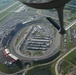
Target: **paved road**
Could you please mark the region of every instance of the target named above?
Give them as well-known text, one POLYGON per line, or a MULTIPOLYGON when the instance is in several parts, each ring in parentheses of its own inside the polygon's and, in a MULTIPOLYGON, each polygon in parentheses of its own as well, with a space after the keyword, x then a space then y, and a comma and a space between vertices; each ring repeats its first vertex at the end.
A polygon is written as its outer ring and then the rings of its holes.
POLYGON ((76 24, 76 18, 75 20, 71 22, 68 26, 65 27, 65 30, 69 30, 68 29, 76 24))
MULTIPOLYGON (((56 63, 55 67, 55 71, 56 75, 59 75, 58 70, 58 66, 61 60, 65 57, 70 53, 76 49, 76 47, 72 49, 59 59, 56 63)), ((74 21, 69 24, 69 25, 65 27, 65 30, 67 30, 71 27, 76 24, 76 20, 74 20, 74 21)))
POLYGON ((56 75, 59 75, 58 70, 58 66, 61 60, 67 56, 69 54, 76 49, 76 47, 72 49, 63 56, 56 62, 55 69, 56 75))

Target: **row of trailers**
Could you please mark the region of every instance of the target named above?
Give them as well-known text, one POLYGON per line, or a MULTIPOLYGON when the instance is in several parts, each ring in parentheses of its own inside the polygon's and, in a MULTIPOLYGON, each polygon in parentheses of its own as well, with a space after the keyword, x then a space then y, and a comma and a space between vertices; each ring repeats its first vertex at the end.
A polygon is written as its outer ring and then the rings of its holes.
POLYGON ((22 62, 20 61, 18 57, 17 57, 11 53, 10 53, 9 49, 5 49, 3 52, 5 56, 8 60, 6 60, 4 64, 7 66, 13 67, 13 64, 17 66, 21 69, 23 68, 22 62))
POLYGON ((45 40, 39 39, 31 39, 28 43, 26 47, 28 50, 47 50, 50 46, 50 40, 47 40, 43 39, 45 40))
POLYGON ((18 60, 20 59, 14 55, 11 53, 10 53, 9 49, 5 49, 3 52, 6 57, 8 57, 11 62, 12 63, 17 61, 18 60))

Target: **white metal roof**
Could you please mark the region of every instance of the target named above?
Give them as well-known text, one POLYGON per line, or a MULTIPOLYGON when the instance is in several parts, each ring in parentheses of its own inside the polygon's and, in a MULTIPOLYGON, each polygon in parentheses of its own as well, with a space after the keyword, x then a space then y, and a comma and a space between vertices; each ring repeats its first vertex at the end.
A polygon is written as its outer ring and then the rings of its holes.
POLYGON ((14 55, 10 53, 9 55, 8 53, 9 56, 15 60, 18 60, 18 58, 14 55))
POLYGON ((4 51, 8 54, 9 53, 10 53, 9 49, 5 49, 4 51))

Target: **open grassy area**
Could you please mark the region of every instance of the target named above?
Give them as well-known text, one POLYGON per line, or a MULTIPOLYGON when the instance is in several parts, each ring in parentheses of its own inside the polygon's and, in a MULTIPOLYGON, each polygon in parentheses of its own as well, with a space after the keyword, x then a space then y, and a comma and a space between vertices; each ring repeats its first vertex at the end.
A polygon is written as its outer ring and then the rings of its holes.
POLYGON ((76 19, 76 11, 75 13, 71 13, 71 19, 70 19, 67 21, 71 22, 76 19))
POLYGON ((74 71, 76 67, 76 50, 74 50, 74 51, 64 58, 65 59, 61 62, 60 67, 60 72, 64 75, 67 73, 74 71))
POLYGON ((71 53, 66 57, 64 58, 69 61, 73 64, 76 65, 76 50, 71 53))
POLYGON ((34 55, 42 56, 43 54, 44 53, 37 51, 39 52, 36 52, 32 55, 36 56, 34 55))
POLYGON ((20 31, 18 36, 17 36, 15 45, 18 44, 18 43, 23 36, 24 38, 24 34, 26 34, 26 32, 28 28, 29 27, 25 28, 23 30, 23 27, 21 31, 20 29, 21 33, 20 31))
POLYGON ((53 63, 52 63, 50 68, 52 75, 55 75, 55 66, 56 62, 55 62, 53 63))
POLYGON ((46 65, 48 66, 39 66, 32 69, 27 72, 26 75, 52 75, 51 70, 50 69, 51 65, 46 65))
POLYGON ((10 68, 6 66, 1 63, 0 64, 0 70, 1 72, 9 74, 14 73, 20 70, 21 69, 17 66, 13 66, 15 67, 10 68))
POLYGON ((30 69, 26 72, 26 75, 55 75, 55 63, 57 62, 52 62, 54 63, 47 63, 44 65, 40 65, 30 69))
POLYGON ((55 65, 56 61, 55 61, 52 63, 50 63, 50 58, 52 62, 53 58, 54 60, 56 55, 56 59, 57 57, 60 53, 59 51, 55 56, 52 57, 52 60, 50 57, 49 59, 36 62, 33 63, 32 66, 36 66, 36 67, 32 68, 31 69, 27 71, 26 75, 55 75, 55 65), (39 65, 37 66, 35 65, 39 65), (44 65, 43 66, 43 64, 44 64, 44 65))
POLYGON ((61 72, 63 70, 65 70, 65 68, 69 66, 69 63, 68 62, 64 60, 65 61, 62 61, 61 65, 60 63, 60 68, 61 72))
POLYGON ((69 37, 68 32, 67 30, 66 33, 67 34, 66 37, 67 42, 66 47, 67 48, 69 49, 70 45, 69 37))
POLYGON ((50 70, 46 69, 42 69, 42 70, 37 71, 31 75, 51 75, 50 70))
POLYGON ((4 72, 5 73, 11 73, 11 70, 7 67, 4 65, 0 63, 0 71, 4 72))
POLYGON ((62 73, 64 75, 67 73, 68 73, 68 71, 72 70, 70 69, 74 67, 72 65, 68 65, 70 66, 66 67, 62 73))
POLYGON ((72 28, 76 29, 76 23, 72 28))
POLYGON ((5 19, 11 15, 13 11, 17 9, 17 7, 21 4, 19 3, 18 3, 13 6, 9 8, 1 13, 0 14, 0 22, 4 21, 5 19))

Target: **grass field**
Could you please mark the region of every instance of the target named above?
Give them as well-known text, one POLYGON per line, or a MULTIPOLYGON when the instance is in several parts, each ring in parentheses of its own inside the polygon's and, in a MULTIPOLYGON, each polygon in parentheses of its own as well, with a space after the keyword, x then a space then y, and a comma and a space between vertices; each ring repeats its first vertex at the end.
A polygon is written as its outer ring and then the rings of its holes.
POLYGON ((67 45, 66 46, 68 50, 70 46, 70 44, 68 32, 67 30, 66 32, 67 36, 66 34, 67 45))
POLYGON ((28 28, 27 26, 26 28, 22 28, 20 31, 18 36, 17 36, 15 45, 17 45, 21 38, 25 36, 23 35, 25 35, 28 28))
POLYGON ((34 73, 30 75, 51 75, 50 70, 46 69, 42 69, 42 70, 37 71, 34 73))
POLYGON ((74 50, 74 51, 64 58, 64 59, 60 65, 60 72, 64 75, 67 73, 74 71, 74 70, 76 67, 76 50, 74 50))
POLYGON ((37 51, 39 52, 36 52, 32 55, 36 56, 34 55, 40 56, 44 55, 42 54, 44 53, 37 51))
POLYGON ((13 11, 17 9, 20 4, 21 3, 18 3, 13 6, 4 11, 0 13, 0 22, 4 21, 5 19, 11 15, 13 11))
POLYGON ((60 63, 60 68, 61 72, 63 70, 65 70, 65 68, 69 66, 69 63, 68 62, 64 60, 65 61, 62 61, 61 65, 60 63))
POLYGON ((48 66, 39 66, 32 69, 27 72, 26 75, 52 75, 51 70, 50 69, 51 65, 46 65, 48 66))
POLYGON ((76 65, 76 50, 71 53, 66 57, 64 58, 69 61, 73 64, 76 65))
POLYGON ((1 1, 2 1, 4 0, 0 0, 0 5, 0 11, 4 9, 12 4, 16 2, 17 1, 11 0, 8 1, 10 2, 2 3, 1 1))
POLYGON ((11 69, 10 68, 6 66, 1 63, 0 64, 0 70, 1 72, 9 74, 14 73, 20 70, 21 69, 17 66, 16 66, 11 69))

